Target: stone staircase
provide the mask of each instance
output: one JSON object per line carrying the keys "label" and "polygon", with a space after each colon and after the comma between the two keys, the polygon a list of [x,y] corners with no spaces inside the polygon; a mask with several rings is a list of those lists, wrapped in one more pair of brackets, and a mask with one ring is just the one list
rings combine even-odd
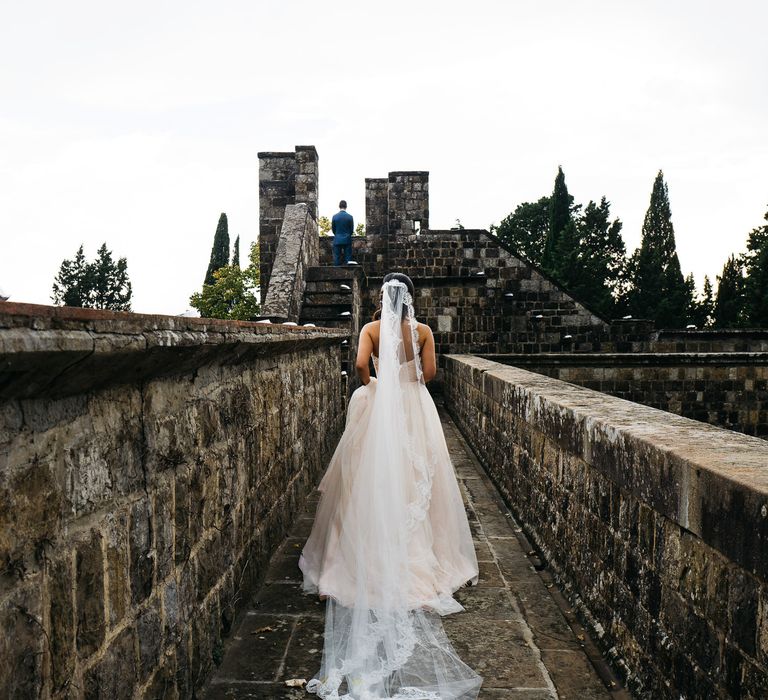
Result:
{"label": "stone staircase", "polygon": [[350,391],[357,387],[357,381],[354,369],[354,362],[357,350],[357,339],[363,323],[361,316],[364,273],[362,267],[350,265],[336,267],[324,266],[308,268],[306,282],[299,324],[311,323],[324,327],[342,328],[350,331],[350,338],[342,344],[342,371],[347,373],[350,383]]}

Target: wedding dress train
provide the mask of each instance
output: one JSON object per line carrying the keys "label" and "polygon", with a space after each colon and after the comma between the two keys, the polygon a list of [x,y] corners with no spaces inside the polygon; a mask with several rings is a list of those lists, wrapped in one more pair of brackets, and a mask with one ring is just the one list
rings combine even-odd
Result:
{"label": "wedding dress train", "polygon": [[469,526],[437,411],[421,375],[416,326],[411,297],[402,281],[384,283],[377,369],[378,378],[354,391],[349,403],[345,429],[318,489],[321,494],[313,528],[299,559],[305,592],[327,596],[323,657],[321,668],[306,689],[327,700],[476,700],[482,679],[457,656],[443,629],[440,616],[464,610],[451,594],[461,586],[478,581],[478,566]]}

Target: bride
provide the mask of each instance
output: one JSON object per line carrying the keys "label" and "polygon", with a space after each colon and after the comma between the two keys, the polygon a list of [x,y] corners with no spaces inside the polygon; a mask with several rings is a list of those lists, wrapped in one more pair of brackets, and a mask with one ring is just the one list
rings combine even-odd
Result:
{"label": "bride", "polygon": [[[321,497],[312,531],[299,559],[304,590],[327,599],[323,656],[320,670],[307,685],[307,690],[329,700],[476,700],[482,679],[458,657],[442,628],[441,616],[463,610],[452,593],[466,583],[478,583],[478,564],[465,511],[435,405],[425,385],[437,372],[432,331],[414,318],[412,281],[405,274],[391,273],[384,278],[381,295],[380,319],[367,324],[360,333],[356,366],[363,385],[351,395],[344,432],[319,486]],[[368,366],[372,355],[377,377],[370,377]]]}

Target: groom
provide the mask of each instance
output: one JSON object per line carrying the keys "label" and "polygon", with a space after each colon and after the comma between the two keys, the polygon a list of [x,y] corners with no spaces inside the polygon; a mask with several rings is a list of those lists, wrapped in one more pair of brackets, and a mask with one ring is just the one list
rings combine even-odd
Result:
{"label": "groom", "polygon": [[352,239],[354,228],[353,217],[346,210],[347,204],[345,200],[341,200],[339,204],[340,211],[332,217],[331,226],[334,237],[332,246],[334,257],[334,265],[338,266],[342,264],[342,254],[344,258],[343,263],[349,263],[351,259]]}

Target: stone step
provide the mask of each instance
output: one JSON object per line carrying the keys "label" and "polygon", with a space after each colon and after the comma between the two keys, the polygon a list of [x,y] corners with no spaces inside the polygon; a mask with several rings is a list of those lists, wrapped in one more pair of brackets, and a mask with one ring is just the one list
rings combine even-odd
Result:
{"label": "stone step", "polygon": [[350,311],[349,305],[306,305],[302,307],[301,320],[313,321],[316,319],[345,319],[352,320],[351,314],[347,316],[342,314],[343,311]]}
{"label": "stone step", "polygon": [[328,305],[343,306],[350,310],[352,305],[352,293],[348,290],[337,290],[333,291],[305,291],[303,302],[304,306]]}
{"label": "stone step", "polygon": [[306,281],[351,280],[357,275],[364,276],[364,272],[361,266],[357,265],[347,265],[343,266],[326,266],[312,267],[307,270]]}
{"label": "stone step", "polygon": [[331,328],[341,328],[347,330],[352,330],[352,321],[344,318],[328,318],[324,319],[314,318],[306,318],[302,317],[300,320],[300,325],[311,323],[318,327]]}
{"label": "stone step", "polygon": [[[305,288],[305,293],[324,292],[337,292],[352,295],[352,290],[353,280],[329,280],[307,281]],[[349,287],[349,289],[343,288],[345,287]]]}

